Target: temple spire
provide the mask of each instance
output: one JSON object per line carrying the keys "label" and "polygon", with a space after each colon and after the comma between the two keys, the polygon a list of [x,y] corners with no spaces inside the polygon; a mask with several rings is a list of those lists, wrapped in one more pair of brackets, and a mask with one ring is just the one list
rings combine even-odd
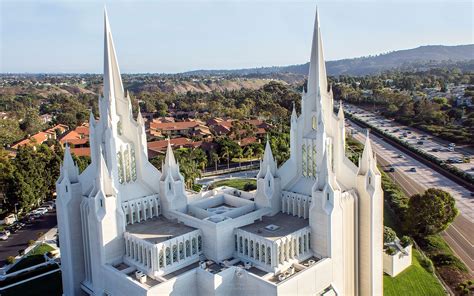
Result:
{"label": "temple spire", "polygon": [[315,22],[314,27],[313,36],[311,53],[309,73],[308,78],[307,93],[309,94],[318,93],[318,91],[327,92],[327,82],[325,64],[323,53],[322,41],[320,29],[319,24],[319,16],[317,8],[316,10]]}
{"label": "temple spire", "polygon": [[359,162],[359,170],[358,174],[361,175],[365,175],[370,169],[374,169],[374,165],[376,167],[374,154],[371,146],[371,142],[369,136],[369,130],[367,129],[363,152]]}
{"label": "temple spire", "polygon": [[123,97],[124,93],[120,71],[117,59],[113,40],[109,22],[107,14],[107,11],[104,7],[104,90],[103,88],[104,97],[110,101],[108,102],[115,101],[115,97]]}
{"label": "temple spire", "polygon": [[267,140],[264,153],[263,159],[261,162],[260,166],[260,170],[257,177],[262,179],[266,175],[268,171],[274,176],[276,176],[277,168],[277,166],[271,149],[270,142],[268,137],[267,135]]}
{"label": "temple spire", "polygon": [[173,150],[172,150],[169,138],[168,139],[168,144],[165,159],[164,165],[162,165],[162,180],[164,180],[169,173],[175,181],[180,179],[179,165],[178,165],[174,156]]}
{"label": "temple spire", "polygon": [[344,114],[342,100],[340,100],[339,103],[338,117],[341,123],[341,120],[343,125],[344,123]]}
{"label": "temple spire", "polygon": [[71,154],[70,149],[68,144],[66,144],[64,155],[63,163],[61,167],[61,176],[67,176],[69,180],[69,182],[73,183],[78,182],[78,176],[79,174],[77,166],[75,164]]}

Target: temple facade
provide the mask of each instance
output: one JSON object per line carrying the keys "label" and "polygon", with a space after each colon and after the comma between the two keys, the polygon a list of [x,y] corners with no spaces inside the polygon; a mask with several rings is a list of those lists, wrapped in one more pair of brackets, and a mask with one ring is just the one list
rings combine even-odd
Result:
{"label": "temple facade", "polygon": [[104,88],[99,100],[99,120],[90,114],[90,135],[91,164],[80,174],[67,146],[57,185],[57,210],[61,255],[61,264],[64,295],[344,295],[383,295],[383,196],[380,174],[368,136],[357,167],[345,156],[345,130],[343,106],[335,114],[332,89],[328,86],[318,14],[315,21],[307,87],[303,92],[300,116],[294,109],[291,116],[290,145],[291,157],[279,168],[267,142],[257,178],[257,191],[247,192],[227,187],[196,193],[187,190],[177,162],[169,144],[161,173],[148,160],[144,121],[140,113],[133,118],[130,97],[123,87],[108,18],[105,13],[104,46]]}

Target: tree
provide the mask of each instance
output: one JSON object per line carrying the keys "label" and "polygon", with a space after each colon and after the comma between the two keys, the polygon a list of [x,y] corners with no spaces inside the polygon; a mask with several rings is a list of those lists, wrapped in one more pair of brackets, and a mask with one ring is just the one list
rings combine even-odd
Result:
{"label": "tree", "polygon": [[405,227],[407,231],[418,237],[424,237],[428,235],[436,234],[446,229],[453,221],[457,215],[458,211],[455,205],[455,200],[449,193],[439,189],[431,188],[420,194],[416,194],[411,197],[408,204],[407,217]]}
{"label": "tree", "polygon": [[223,150],[222,157],[222,158],[227,159],[227,167],[229,170],[230,166],[230,159],[231,151],[229,147],[228,146],[224,146],[222,150]]}
{"label": "tree", "polygon": [[215,165],[215,170],[219,169],[218,168],[219,156],[214,150],[211,150],[210,153],[210,162],[214,163]]}

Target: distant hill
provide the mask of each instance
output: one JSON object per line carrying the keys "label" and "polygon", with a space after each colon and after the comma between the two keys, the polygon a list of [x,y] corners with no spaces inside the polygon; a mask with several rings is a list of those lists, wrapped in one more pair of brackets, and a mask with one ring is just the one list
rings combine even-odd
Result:
{"label": "distant hill", "polygon": [[[422,46],[412,49],[394,51],[389,53],[364,57],[331,61],[326,62],[327,74],[336,76],[344,74],[349,75],[363,75],[376,74],[384,71],[396,69],[405,70],[420,70],[436,67],[447,63],[451,63],[474,60],[474,44],[467,45],[449,46],[437,45]],[[285,66],[281,67],[266,67],[245,69],[227,70],[199,70],[182,73],[188,75],[244,75],[259,74],[264,75],[278,73],[291,73],[303,75],[307,75],[309,66],[309,62],[305,64]]]}

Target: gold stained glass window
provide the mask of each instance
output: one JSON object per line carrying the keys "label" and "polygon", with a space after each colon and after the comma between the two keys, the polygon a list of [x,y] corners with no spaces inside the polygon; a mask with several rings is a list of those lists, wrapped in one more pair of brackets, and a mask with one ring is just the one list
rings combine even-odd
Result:
{"label": "gold stained glass window", "polygon": [[128,184],[131,180],[131,174],[130,161],[130,157],[129,150],[128,148],[124,151],[124,155],[125,175],[125,180]]}
{"label": "gold stained glass window", "polygon": [[117,154],[118,172],[119,183],[121,184],[124,183],[124,177],[123,164],[123,160],[122,153],[119,151]]}
{"label": "gold stained glass window", "polygon": [[315,115],[313,115],[312,120],[312,128],[313,130],[317,130],[317,119]]}

